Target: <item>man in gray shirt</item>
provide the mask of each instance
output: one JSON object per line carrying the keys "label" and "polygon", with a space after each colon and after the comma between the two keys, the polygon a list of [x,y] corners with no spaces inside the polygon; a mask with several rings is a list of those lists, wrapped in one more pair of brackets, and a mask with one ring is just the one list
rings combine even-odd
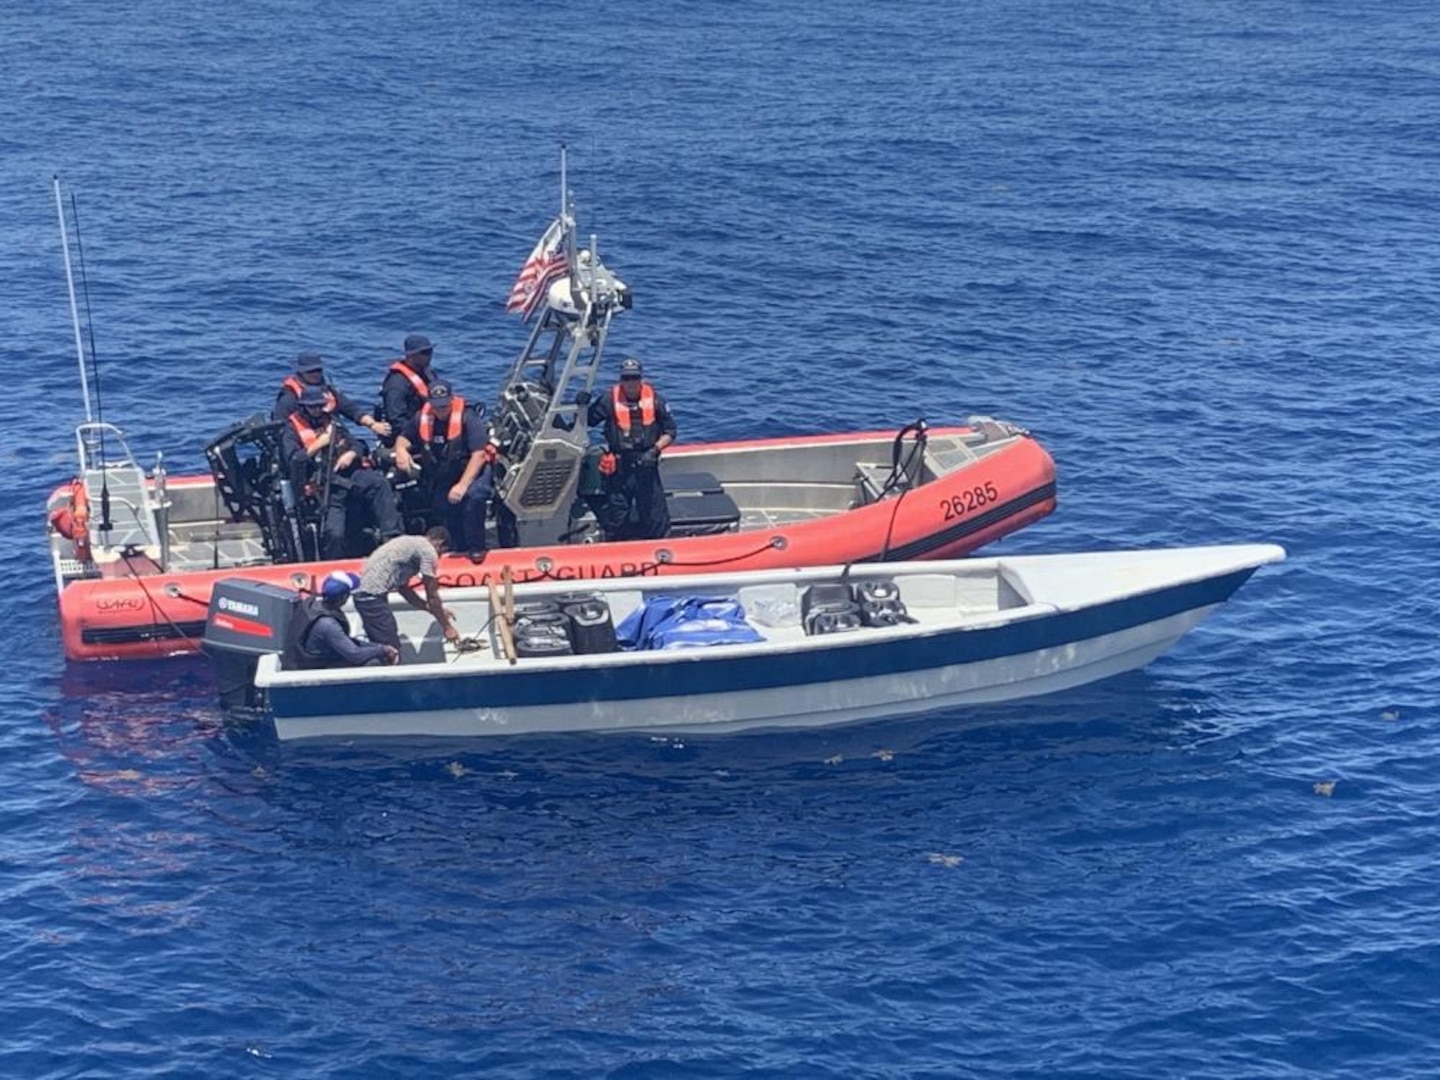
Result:
{"label": "man in gray shirt", "polygon": [[[452,616],[441,604],[438,579],[438,560],[449,548],[450,534],[443,526],[429,529],[423,537],[407,535],[396,537],[376,548],[363,564],[358,588],[352,595],[352,602],[361,619],[366,636],[371,643],[389,645],[398,650],[400,646],[398,626],[389,606],[388,594],[397,590],[410,606],[429,613],[435,618],[448,642],[458,641],[460,636],[454,626]],[[418,574],[425,588],[425,600],[421,600],[410,583]]]}

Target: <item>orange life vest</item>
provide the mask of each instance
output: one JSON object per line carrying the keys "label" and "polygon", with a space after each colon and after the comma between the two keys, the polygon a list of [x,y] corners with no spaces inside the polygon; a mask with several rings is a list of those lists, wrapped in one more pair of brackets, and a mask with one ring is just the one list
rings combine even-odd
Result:
{"label": "orange life vest", "polygon": [[[451,399],[452,403],[445,436],[447,443],[456,441],[462,434],[465,403],[463,397],[455,396]],[[433,435],[435,415],[431,405],[427,402],[423,407],[418,419],[419,433],[422,442],[429,444]]]}
{"label": "orange life vest", "polygon": [[82,562],[89,562],[91,555],[88,496],[83,479],[77,477],[72,483],[70,497],[70,512],[71,538],[77,559]]}
{"label": "orange life vest", "polygon": [[410,384],[414,392],[423,401],[428,400],[429,396],[428,384],[421,376],[401,360],[391,364],[389,370],[401,374]]}
{"label": "orange life vest", "polygon": [[[295,395],[298,408],[298,402],[307,384],[306,384],[295,375],[291,375],[282,382],[282,389],[288,389]],[[334,412],[337,408],[337,401],[334,393],[326,385],[325,390],[327,411]]]}
{"label": "orange life vest", "polygon": [[621,385],[616,385],[611,392],[616,421],[622,435],[626,437],[630,435],[632,423],[632,408],[637,405],[641,412],[641,422],[643,426],[650,427],[656,423],[656,404],[654,391],[650,384],[642,382],[639,400],[632,403],[625,396]]}
{"label": "orange life vest", "polygon": [[319,437],[319,433],[302,417],[302,410],[298,409],[289,416],[288,421],[299,437],[304,448],[308,451],[313,444]]}

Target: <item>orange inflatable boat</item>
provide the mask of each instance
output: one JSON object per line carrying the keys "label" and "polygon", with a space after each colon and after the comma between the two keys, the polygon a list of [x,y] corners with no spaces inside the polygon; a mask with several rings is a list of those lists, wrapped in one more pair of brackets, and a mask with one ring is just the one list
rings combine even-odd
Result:
{"label": "orange inflatable boat", "polygon": [[[485,584],[508,566],[516,581],[591,579],[961,556],[1045,516],[1056,506],[1055,472],[1049,453],[1023,430],[988,417],[958,426],[798,437],[674,446],[661,463],[673,529],[663,540],[606,542],[585,503],[582,461],[554,522],[523,523],[521,547],[491,550],[481,564],[453,554],[442,561],[442,585]],[[217,475],[167,478],[138,468],[118,431],[109,425],[104,426],[108,457],[87,457],[84,448],[99,441],[82,433],[82,473],[50,496],[47,515],[66,657],[75,660],[149,659],[195,651],[203,631],[213,583],[237,575],[306,590],[332,568],[358,569],[362,560],[288,563],[274,534],[278,523],[234,511],[233,481],[217,464]]]}

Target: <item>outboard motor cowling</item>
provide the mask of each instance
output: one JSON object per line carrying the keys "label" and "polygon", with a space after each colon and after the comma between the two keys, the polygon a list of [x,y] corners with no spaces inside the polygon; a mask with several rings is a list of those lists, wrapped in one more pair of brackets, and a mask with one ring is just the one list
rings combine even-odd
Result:
{"label": "outboard motor cowling", "polygon": [[226,578],[216,583],[212,591],[201,647],[215,665],[222,706],[227,710],[259,708],[263,704],[253,682],[259,657],[269,654],[284,654],[290,646],[290,629],[302,600],[296,591],[265,583],[241,578]]}

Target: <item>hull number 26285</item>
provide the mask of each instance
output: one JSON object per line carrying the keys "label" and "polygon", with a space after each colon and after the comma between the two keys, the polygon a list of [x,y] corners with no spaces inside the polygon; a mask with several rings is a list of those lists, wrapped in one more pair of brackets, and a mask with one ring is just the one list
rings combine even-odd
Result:
{"label": "hull number 26285", "polygon": [[983,485],[958,492],[947,498],[940,501],[944,521],[951,521],[998,502],[998,492],[993,482],[988,481]]}

